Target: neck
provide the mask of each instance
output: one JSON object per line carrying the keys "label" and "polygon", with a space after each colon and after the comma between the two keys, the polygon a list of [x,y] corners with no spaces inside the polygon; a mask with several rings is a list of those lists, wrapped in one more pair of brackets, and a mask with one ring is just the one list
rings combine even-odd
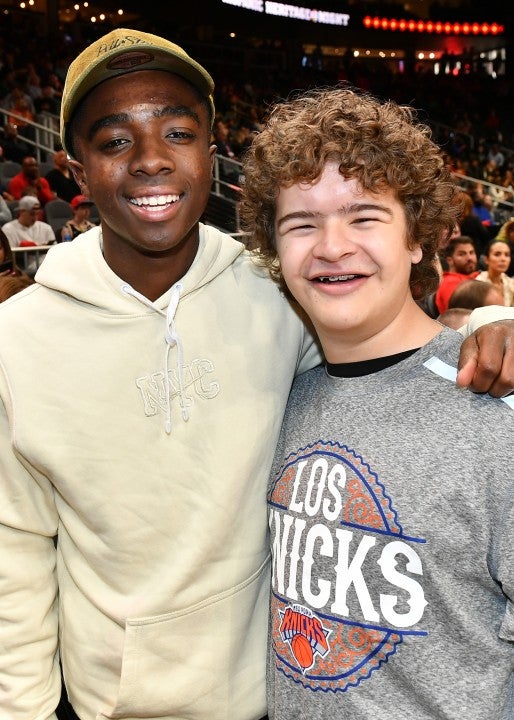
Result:
{"label": "neck", "polygon": [[176,246],[160,253],[151,253],[142,251],[132,246],[124,240],[107,240],[104,233],[103,251],[104,257],[108,265],[117,275],[128,283],[137,291],[153,302],[169,290],[176,282],[182,278],[192,265],[198,249],[199,239],[197,230],[196,235],[186,238]]}
{"label": "neck", "polygon": [[368,320],[360,326],[356,325],[350,328],[333,332],[314,324],[322,346],[324,354],[328,362],[333,364],[363,361],[391,355],[422,347],[440,333],[442,326],[430,317],[410,298],[400,312],[385,319]]}
{"label": "neck", "polygon": [[502,273],[499,271],[495,271],[488,269],[487,273],[490,280],[493,284],[501,284],[501,277]]}

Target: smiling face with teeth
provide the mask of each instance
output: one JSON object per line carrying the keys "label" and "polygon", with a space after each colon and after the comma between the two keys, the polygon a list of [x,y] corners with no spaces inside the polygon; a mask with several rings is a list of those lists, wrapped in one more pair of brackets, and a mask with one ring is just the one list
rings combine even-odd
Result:
{"label": "smiling face with teeth", "polygon": [[199,233],[198,222],[206,206],[211,185],[215,147],[210,145],[210,121],[206,104],[191,85],[174,74],[163,71],[135,71],[103,82],[88,95],[77,113],[73,128],[77,159],[70,162],[83,193],[93,198],[100,214],[105,258],[113,271],[151,299],[156,299],[188,270],[197,252]]}
{"label": "smiling face with teeth", "polygon": [[407,243],[407,226],[404,208],[390,190],[374,193],[362,191],[355,179],[346,179],[340,174],[338,162],[328,161],[318,179],[311,183],[299,183],[280,189],[276,204],[275,237],[282,275],[290,291],[312,320],[328,360],[335,363],[374,358],[421,346],[441,329],[415,304],[410,289],[411,266],[422,259],[419,245],[410,250]]}

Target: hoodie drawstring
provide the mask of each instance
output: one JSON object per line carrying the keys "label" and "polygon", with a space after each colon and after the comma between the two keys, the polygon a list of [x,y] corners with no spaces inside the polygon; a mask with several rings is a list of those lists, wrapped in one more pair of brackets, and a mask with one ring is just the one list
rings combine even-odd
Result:
{"label": "hoodie drawstring", "polygon": [[176,327],[175,316],[183,287],[180,281],[172,287],[170,300],[166,312],[163,311],[143,295],[126,283],[121,288],[122,292],[135,298],[144,305],[166,318],[166,330],[165,335],[166,345],[164,357],[164,378],[166,410],[166,420],[165,425],[166,433],[171,434],[171,385],[169,375],[169,353],[172,346],[177,346],[177,377],[179,388],[179,397],[181,408],[182,421],[187,421],[189,417],[183,381],[183,346]]}
{"label": "hoodie drawstring", "polygon": [[177,348],[177,376],[179,387],[179,394],[182,418],[185,422],[189,419],[183,382],[183,348],[181,340],[176,328],[175,315],[178,305],[183,287],[180,283],[176,283],[172,289],[170,301],[168,305],[166,316],[167,320],[167,330],[165,336],[167,344],[167,350],[165,354],[165,373],[168,399],[167,406],[166,432],[171,433],[171,420],[170,385],[168,369],[169,349],[175,345]]}

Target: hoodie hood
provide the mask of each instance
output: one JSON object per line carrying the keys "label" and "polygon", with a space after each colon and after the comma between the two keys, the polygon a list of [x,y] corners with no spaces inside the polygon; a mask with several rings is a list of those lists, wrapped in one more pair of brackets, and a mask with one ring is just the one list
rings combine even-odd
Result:
{"label": "hoodie hood", "polygon": [[[72,243],[62,243],[51,248],[35,276],[36,282],[50,289],[62,292],[79,301],[93,306],[102,311],[117,314],[141,314],[141,303],[133,296],[139,293],[127,294],[127,284],[109,268],[103,257],[102,250],[102,233],[98,226],[78,236]],[[215,278],[234,262],[235,258],[244,251],[244,245],[212,227],[200,224],[199,247],[196,257],[191,267],[180,281],[182,297],[194,290],[201,288]],[[172,287],[154,302],[149,304],[148,311],[162,310],[165,314],[170,303]]]}
{"label": "hoodie hood", "polygon": [[163,295],[154,302],[147,298],[117,276],[109,267],[103,258],[101,229],[96,227],[79,236],[71,243],[64,243],[50,250],[36,275],[36,282],[50,289],[64,293],[103,312],[119,315],[141,315],[142,310],[149,314],[154,312],[163,318],[163,354],[166,412],[165,431],[171,433],[171,412],[170,353],[172,347],[176,349],[176,371],[182,420],[186,422],[189,418],[183,376],[183,345],[175,317],[180,300],[189,293],[200,289],[227,269],[244,250],[244,246],[227,235],[209,226],[200,225],[199,246],[196,257],[188,272]]}

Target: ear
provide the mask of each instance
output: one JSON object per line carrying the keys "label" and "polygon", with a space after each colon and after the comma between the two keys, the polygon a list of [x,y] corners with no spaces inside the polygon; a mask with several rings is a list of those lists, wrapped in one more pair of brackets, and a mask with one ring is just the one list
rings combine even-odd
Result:
{"label": "ear", "polygon": [[210,161],[211,167],[211,173],[213,173],[214,169],[215,157],[217,149],[217,145],[211,145],[209,148]]}
{"label": "ear", "polygon": [[80,188],[82,195],[83,193],[86,197],[90,197],[87,180],[84,168],[82,164],[76,160],[72,159],[69,159],[69,166],[76,181]]}
{"label": "ear", "polygon": [[411,256],[411,264],[415,265],[419,263],[422,259],[423,255],[422,249],[420,245],[416,245],[410,252]]}

